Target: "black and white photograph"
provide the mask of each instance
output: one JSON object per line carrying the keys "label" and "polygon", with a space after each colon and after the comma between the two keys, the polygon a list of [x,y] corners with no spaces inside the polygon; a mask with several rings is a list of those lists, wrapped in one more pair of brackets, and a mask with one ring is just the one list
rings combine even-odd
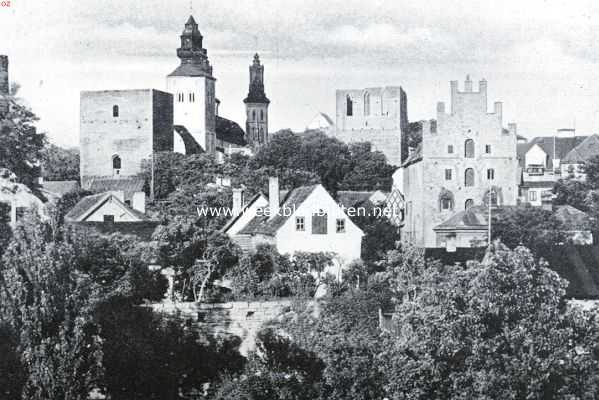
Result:
{"label": "black and white photograph", "polygon": [[599,2],[582,0],[372,0],[0,0],[0,400],[599,400]]}

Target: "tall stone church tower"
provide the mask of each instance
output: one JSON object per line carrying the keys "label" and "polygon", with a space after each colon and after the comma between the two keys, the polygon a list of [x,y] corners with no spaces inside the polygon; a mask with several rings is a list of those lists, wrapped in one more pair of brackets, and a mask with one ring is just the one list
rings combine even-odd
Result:
{"label": "tall stone church tower", "polygon": [[207,51],[202,45],[203,38],[193,17],[191,15],[185,25],[181,38],[181,47],[177,49],[177,55],[181,60],[180,66],[167,76],[167,91],[173,94],[174,108],[174,125],[184,127],[204,150],[210,154],[215,154],[215,127],[216,121],[215,98],[215,79],[212,75],[212,69],[207,56]]}
{"label": "tall stone church tower", "polygon": [[250,77],[249,93],[244,102],[246,106],[246,137],[249,144],[253,147],[258,147],[268,143],[268,108],[270,101],[265,95],[264,86],[264,67],[260,62],[259,56],[256,52],[254,56],[253,64],[249,67]]}

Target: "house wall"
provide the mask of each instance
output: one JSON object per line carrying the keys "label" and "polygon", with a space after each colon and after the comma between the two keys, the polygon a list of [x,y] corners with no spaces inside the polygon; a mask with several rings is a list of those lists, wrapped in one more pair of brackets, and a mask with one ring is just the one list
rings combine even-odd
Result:
{"label": "house wall", "polygon": [[114,222],[134,222],[139,221],[139,219],[130,214],[123,209],[123,206],[111,198],[84,220],[86,222],[103,222],[105,215],[114,215]]}
{"label": "house wall", "polygon": [[[408,234],[405,238],[420,246],[433,247],[438,245],[436,235],[433,228],[445,221],[457,212],[464,210],[466,201],[471,199],[474,205],[485,204],[491,186],[499,193],[498,197],[501,205],[516,205],[518,193],[518,169],[515,124],[507,134],[503,132],[501,103],[495,103],[494,112],[487,112],[487,84],[484,80],[479,83],[479,92],[472,91],[472,83],[467,81],[463,92],[458,91],[457,81],[451,82],[451,113],[445,113],[445,104],[439,103],[437,107],[437,125],[436,130],[431,129],[428,123],[423,123],[422,161],[405,168],[404,179],[406,202],[413,204],[406,217],[409,224],[404,229]],[[440,206],[440,194],[445,191],[451,192],[454,198],[453,209],[443,211]],[[469,139],[474,140],[474,158],[465,158],[465,142]],[[465,173],[467,169],[474,169],[474,186],[465,186]],[[494,179],[487,179],[487,169],[494,169]],[[452,171],[450,181],[445,178],[445,168]],[[485,153],[486,145],[491,145],[491,153]],[[449,153],[448,146],[453,146],[453,153]]]}
{"label": "house wall", "polygon": [[[140,174],[143,160],[149,159],[154,151],[172,151],[173,147],[172,108],[172,95],[147,88],[146,90],[82,91],[80,97],[80,147],[81,151],[80,164],[82,187],[93,177],[109,177],[116,176],[113,168],[112,157],[118,155],[121,159],[121,167],[118,176],[131,176]],[[119,117],[113,117],[113,108],[116,104],[119,109]]]}
{"label": "house wall", "polygon": [[[215,78],[205,77],[167,76],[167,91],[172,93],[174,107],[174,125],[184,125],[196,141],[205,151],[211,154],[215,152],[216,109],[215,108]],[[190,94],[194,95],[194,101],[190,101]],[[183,95],[182,101],[179,98],[179,94]]]}
{"label": "house wall", "polygon": [[[282,254],[292,254],[298,251],[313,252],[336,252],[339,264],[345,265],[361,257],[361,244],[363,233],[338,206],[334,200],[323,187],[318,185],[306,200],[296,209],[294,213],[277,232],[275,238],[278,251]],[[327,214],[327,234],[312,234],[312,215],[322,208]],[[303,216],[305,220],[305,231],[296,231],[295,223],[298,216]],[[336,233],[336,219],[345,219],[345,233]]]}
{"label": "house wall", "polygon": [[[408,122],[407,113],[407,96],[401,87],[380,87],[355,90],[336,90],[336,127],[330,131],[339,139],[347,143],[368,141],[372,144],[373,150],[381,151],[386,157],[389,164],[400,165],[402,158],[402,138],[406,131]],[[353,101],[353,115],[347,116],[347,99],[348,95]],[[370,113],[365,115],[365,97],[368,92],[370,99]]]}
{"label": "house wall", "polygon": [[547,154],[543,151],[541,147],[535,144],[528,151],[525,156],[525,166],[532,165],[541,165],[547,168]]}

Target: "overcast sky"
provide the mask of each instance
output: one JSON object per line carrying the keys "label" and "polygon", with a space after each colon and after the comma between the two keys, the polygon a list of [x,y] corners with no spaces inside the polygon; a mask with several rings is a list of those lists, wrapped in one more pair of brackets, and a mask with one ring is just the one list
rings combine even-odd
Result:
{"label": "overcast sky", "polygon": [[[504,125],[515,120],[521,134],[529,137],[552,134],[556,129],[575,126],[579,134],[599,132],[599,1],[488,1],[312,0],[193,0],[193,14],[200,27],[217,82],[217,96],[221,101],[221,115],[235,120],[244,127],[244,99],[248,85],[248,68],[254,52],[259,51],[265,67],[266,93],[271,100],[270,113],[271,131],[284,128],[303,129],[319,110],[334,117],[335,89],[401,85],[408,94],[408,111],[410,120],[434,118],[436,101],[449,101],[449,80],[463,80],[467,73],[476,81],[482,78],[488,79],[490,108],[494,101],[504,101]],[[40,125],[54,142],[61,145],[78,145],[79,95],[80,90],[142,88],[165,89],[165,78],[179,63],[176,53],[182,28],[190,12],[190,0],[11,0],[11,8],[0,8],[0,54],[9,54],[11,79],[21,84],[21,95],[41,118]]]}

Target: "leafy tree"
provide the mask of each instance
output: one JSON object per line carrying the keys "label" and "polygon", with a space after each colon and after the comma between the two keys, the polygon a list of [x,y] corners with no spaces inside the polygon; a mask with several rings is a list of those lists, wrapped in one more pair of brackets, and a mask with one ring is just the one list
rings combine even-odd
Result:
{"label": "leafy tree", "polygon": [[383,258],[388,251],[394,249],[400,238],[399,230],[397,226],[393,225],[386,216],[368,215],[363,216],[361,215],[352,219],[362,230],[365,235],[362,240],[361,251],[362,259],[371,269],[375,269],[375,263]]}
{"label": "leafy tree", "polygon": [[34,218],[33,214],[18,226],[8,248],[3,255],[0,273],[0,319],[13,333],[18,333],[17,348],[25,378],[22,390],[22,398],[43,400],[51,398],[84,399],[92,388],[102,388],[103,371],[101,341],[97,324],[93,322],[92,313],[96,300],[93,282],[84,274],[77,270],[77,255],[73,246],[65,242],[51,242],[50,228]]}
{"label": "leafy tree", "polygon": [[417,273],[408,267],[404,272],[397,270],[396,282],[410,282],[410,290],[397,289],[405,294],[397,305],[394,317],[397,330],[385,339],[380,357],[380,369],[386,376],[386,396],[391,399],[468,398],[554,399],[563,398],[595,398],[599,391],[597,337],[598,332],[597,314],[568,308],[564,300],[566,283],[554,272],[536,262],[530,251],[522,247],[512,250],[497,242],[488,249],[484,262],[472,262],[466,267],[426,268]]}
{"label": "leafy tree", "polygon": [[362,143],[354,143],[349,145],[349,149],[351,154],[351,169],[344,175],[343,179],[339,185],[341,189],[352,190],[377,190],[390,191],[393,183],[392,175],[396,168],[388,164],[383,153],[377,151],[373,153],[370,142],[364,142]]}
{"label": "leafy tree", "polygon": [[70,148],[66,149],[49,143],[44,148],[41,154],[42,166],[43,167],[42,172],[44,179],[52,181],[74,180],[79,181],[80,177],[80,170],[79,172],[80,160],[79,149],[75,148]]}
{"label": "leafy tree", "polygon": [[582,211],[587,211],[588,207],[587,198],[588,193],[591,188],[587,183],[579,180],[570,179],[564,180],[557,181],[554,187],[553,192],[556,196],[553,204],[560,205],[570,205]]}
{"label": "leafy tree", "polygon": [[591,188],[595,189],[599,189],[599,156],[595,156],[590,159],[584,163],[583,167],[583,171],[585,174],[585,181]]}
{"label": "leafy tree", "polygon": [[14,91],[12,96],[8,96],[8,100],[11,110],[0,118],[0,151],[0,166],[8,169],[15,173],[24,184],[29,187],[34,187],[38,163],[41,159],[46,139],[44,133],[38,133],[34,125],[38,120],[37,116],[16,97]]}

